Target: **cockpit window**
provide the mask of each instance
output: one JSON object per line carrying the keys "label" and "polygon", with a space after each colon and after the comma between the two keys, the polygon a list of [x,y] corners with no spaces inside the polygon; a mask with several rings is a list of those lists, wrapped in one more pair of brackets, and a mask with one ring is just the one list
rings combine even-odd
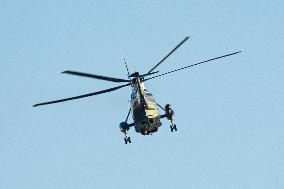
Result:
{"label": "cockpit window", "polygon": [[147,101],[152,102],[156,101],[155,100],[152,94],[148,92],[149,93],[145,93],[145,98],[146,96]]}
{"label": "cockpit window", "polygon": [[144,93],[148,96],[154,97],[153,96],[151,93],[147,92],[148,93]]}

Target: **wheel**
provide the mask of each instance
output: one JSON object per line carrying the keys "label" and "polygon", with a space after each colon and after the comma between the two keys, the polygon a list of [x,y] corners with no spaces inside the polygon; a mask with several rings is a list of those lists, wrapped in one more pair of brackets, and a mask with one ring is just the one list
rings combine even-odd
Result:
{"label": "wheel", "polygon": [[171,132],[173,132],[173,130],[174,130],[172,126],[170,126]]}
{"label": "wheel", "polygon": [[131,142],[131,140],[129,136],[127,140],[130,144]]}
{"label": "wheel", "polygon": [[124,140],[124,141],[126,145],[128,141],[125,137]]}
{"label": "wheel", "polygon": [[173,128],[176,132],[177,130],[176,124],[174,124]]}

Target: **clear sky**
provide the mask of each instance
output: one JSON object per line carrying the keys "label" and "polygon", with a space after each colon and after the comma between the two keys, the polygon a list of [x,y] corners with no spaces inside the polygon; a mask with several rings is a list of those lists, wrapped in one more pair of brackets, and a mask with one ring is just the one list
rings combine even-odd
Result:
{"label": "clear sky", "polygon": [[[0,0],[0,7],[0,103],[0,189],[75,189],[108,188],[112,189],[129,188],[179,188],[226,189],[231,188],[254,189],[267,188],[280,189],[284,188],[284,30],[284,3],[280,0],[246,0],[150,1],[71,1]],[[180,49],[158,68],[161,73],[235,51],[242,50],[240,54],[146,82],[146,87],[155,97],[160,104],[170,103],[176,112],[176,123],[179,130],[175,133],[170,133],[169,122],[164,120],[159,132],[151,136],[143,136],[131,130],[132,145],[125,145],[118,127],[119,123],[125,119],[129,106],[130,88],[125,88],[115,92],[70,102],[42,107],[32,108],[32,104],[82,94],[116,86],[114,83],[60,74],[63,70],[74,70],[124,78],[126,74],[123,59],[127,59],[131,72],[137,71],[146,72],[162,58],[187,35],[192,36]]]}

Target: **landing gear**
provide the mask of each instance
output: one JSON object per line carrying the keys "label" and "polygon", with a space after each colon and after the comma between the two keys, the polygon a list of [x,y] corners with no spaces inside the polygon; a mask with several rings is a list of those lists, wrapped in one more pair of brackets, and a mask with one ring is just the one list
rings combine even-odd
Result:
{"label": "landing gear", "polygon": [[131,139],[128,135],[127,137],[127,132],[124,132],[125,136],[124,140],[125,144],[131,143]]}
{"label": "landing gear", "polygon": [[131,143],[131,141],[130,137],[125,137],[124,140],[125,144],[128,144],[128,142]]}
{"label": "landing gear", "polygon": [[175,123],[174,125],[172,119],[171,122],[171,127],[170,125],[171,132],[177,131],[177,128]]}
{"label": "landing gear", "polygon": [[172,109],[170,104],[168,104],[166,105],[164,111],[165,109],[165,115],[167,119],[171,121],[171,125],[170,126],[171,132],[177,131],[177,129],[176,124],[173,123],[174,117],[174,111]]}

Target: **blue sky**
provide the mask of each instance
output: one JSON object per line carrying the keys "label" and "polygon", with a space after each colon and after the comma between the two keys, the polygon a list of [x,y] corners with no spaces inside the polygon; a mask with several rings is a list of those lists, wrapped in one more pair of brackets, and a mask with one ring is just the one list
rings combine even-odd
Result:
{"label": "blue sky", "polygon": [[[219,188],[270,188],[279,189],[284,187],[284,78],[283,54],[284,50],[284,2],[279,0],[271,1],[258,0],[246,1],[120,1],[28,1],[1,0],[0,5],[0,84],[1,88],[0,127],[0,188],[13,189],[112,188]],[[123,135],[118,128],[119,123],[125,119],[129,106],[130,88],[125,88],[115,92],[70,102],[42,107],[32,108],[35,103],[82,94],[116,86],[114,83],[59,74],[65,70],[75,70],[117,77],[127,77],[122,59],[126,58],[131,72],[137,71],[146,72],[187,35],[192,36],[181,48],[159,67],[159,72],[164,72],[235,51],[242,50],[241,54],[219,60],[147,82],[146,86],[153,94],[160,104],[170,103],[176,112],[176,123],[179,130],[175,133],[170,133],[169,124],[165,119],[159,132],[151,136],[142,136],[133,130],[129,132],[133,142],[130,146],[123,143]]]}

